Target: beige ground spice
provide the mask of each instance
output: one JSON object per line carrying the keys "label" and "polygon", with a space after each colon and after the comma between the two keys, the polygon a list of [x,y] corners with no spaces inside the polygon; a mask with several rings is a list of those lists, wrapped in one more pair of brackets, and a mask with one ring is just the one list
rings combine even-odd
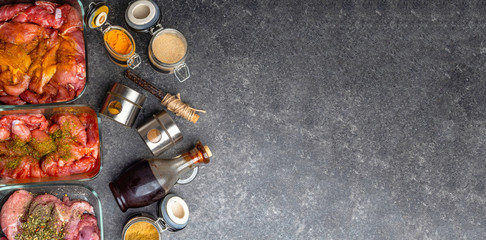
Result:
{"label": "beige ground spice", "polygon": [[172,64],[176,63],[181,60],[184,56],[187,50],[185,45],[182,39],[175,34],[169,33],[164,34],[160,35],[155,38],[152,46],[152,50],[156,58],[160,61],[167,64]]}

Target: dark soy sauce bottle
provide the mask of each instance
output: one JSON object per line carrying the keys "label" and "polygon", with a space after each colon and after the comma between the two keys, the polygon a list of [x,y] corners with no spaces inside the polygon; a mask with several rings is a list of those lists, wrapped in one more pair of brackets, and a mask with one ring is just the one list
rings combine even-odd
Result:
{"label": "dark soy sauce bottle", "polygon": [[[192,181],[197,174],[198,169],[197,165],[201,163],[209,163],[212,154],[207,145],[202,145],[200,141],[197,141],[195,148],[181,155],[171,159],[152,159],[139,161],[131,166],[114,181],[109,184],[111,190],[120,209],[124,212],[129,208],[134,208],[146,206],[163,198],[176,183],[182,184],[186,184]],[[180,179],[180,176],[192,169],[193,171],[192,175],[186,179]]]}

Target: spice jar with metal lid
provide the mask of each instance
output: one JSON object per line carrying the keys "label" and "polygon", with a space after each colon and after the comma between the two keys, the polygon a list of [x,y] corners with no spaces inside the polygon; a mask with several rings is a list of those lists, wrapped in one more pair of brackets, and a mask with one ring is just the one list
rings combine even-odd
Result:
{"label": "spice jar with metal lid", "polygon": [[169,194],[160,201],[159,202],[157,208],[157,218],[147,213],[143,213],[137,214],[129,219],[124,226],[122,232],[122,239],[127,240],[146,239],[155,240],[162,239],[164,231],[176,232],[184,229],[187,225],[189,218],[189,209],[187,203],[180,197],[174,194]]}
{"label": "spice jar with metal lid", "polygon": [[175,29],[167,28],[163,28],[160,22],[160,11],[158,6],[152,0],[138,0],[130,3],[126,10],[125,16],[125,20],[130,27],[136,31],[141,32],[149,32],[152,36],[151,40],[148,47],[148,54],[150,62],[153,68],[161,73],[174,74],[177,79],[182,82],[190,78],[190,71],[185,61],[187,57],[188,49],[187,41],[182,33]]}
{"label": "spice jar with metal lid", "polygon": [[104,103],[100,111],[101,114],[111,119],[128,127],[132,127],[134,123],[145,100],[145,96],[142,95],[136,91],[124,85],[116,82],[108,93]]}
{"label": "spice jar with metal lid", "polygon": [[98,29],[103,33],[104,43],[109,55],[110,59],[116,64],[123,67],[128,67],[133,69],[139,66],[141,62],[140,57],[136,52],[136,45],[134,40],[130,33],[127,30],[120,26],[112,25],[107,22],[107,18],[109,9],[103,2],[91,2],[85,16],[85,21],[86,25],[93,29]]}
{"label": "spice jar with metal lid", "polygon": [[141,126],[137,128],[139,134],[153,154],[155,156],[159,155],[163,152],[170,148],[183,139],[182,133],[168,113],[164,110],[159,113],[152,116],[154,118],[150,120]]}

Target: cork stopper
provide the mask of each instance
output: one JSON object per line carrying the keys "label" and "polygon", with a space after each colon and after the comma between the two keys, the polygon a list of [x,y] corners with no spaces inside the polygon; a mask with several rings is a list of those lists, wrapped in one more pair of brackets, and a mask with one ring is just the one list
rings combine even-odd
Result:
{"label": "cork stopper", "polygon": [[204,149],[208,156],[208,157],[212,157],[212,153],[207,145],[204,145]]}
{"label": "cork stopper", "polygon": [[198,120],[200,116],[198,114],[194,114],[190,120],[192,123],[196,123]]}

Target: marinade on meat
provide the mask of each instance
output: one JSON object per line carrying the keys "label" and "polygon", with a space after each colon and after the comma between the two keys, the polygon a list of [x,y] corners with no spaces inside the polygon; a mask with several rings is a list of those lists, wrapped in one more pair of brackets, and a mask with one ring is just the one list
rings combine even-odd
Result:
{"label": "marinade on meat", "polygon": [[69,113],[61,113],[51,116],[48,121],[42,114],[20,115],[7,115],[0,118],[0,178],[21,179],[51,176],[67,176],[75,174],[88,172],[95,168],[99,158],[99,138],[97,120],[95,116],[87,113],[81,113],[76,115]]}
{"label": "marinade on meat", "polygon": [[18,190],[11,195],[2,207],[0,214],[0,225],[5,236],[2,240],[46,239],[59,239],[72,240],[76,239],[95,240],[100,240],[100,231],[93,207],[88,202],[81,200],[71,200],[66,196],[61,200],[54,196],[49,194],[44,194],[35,196],[31,193],[24,190]]}
{"label": "marinade on meat", "polygon": [[39,104],[70,101],[83,92],[86,81],[85,49],[82,20],[79,11],[67,4],[62,5],[45,1],[37,1],[32,4],[23,4],[5,5],[0,7],[0,103],[11,105],[34,104]]}

